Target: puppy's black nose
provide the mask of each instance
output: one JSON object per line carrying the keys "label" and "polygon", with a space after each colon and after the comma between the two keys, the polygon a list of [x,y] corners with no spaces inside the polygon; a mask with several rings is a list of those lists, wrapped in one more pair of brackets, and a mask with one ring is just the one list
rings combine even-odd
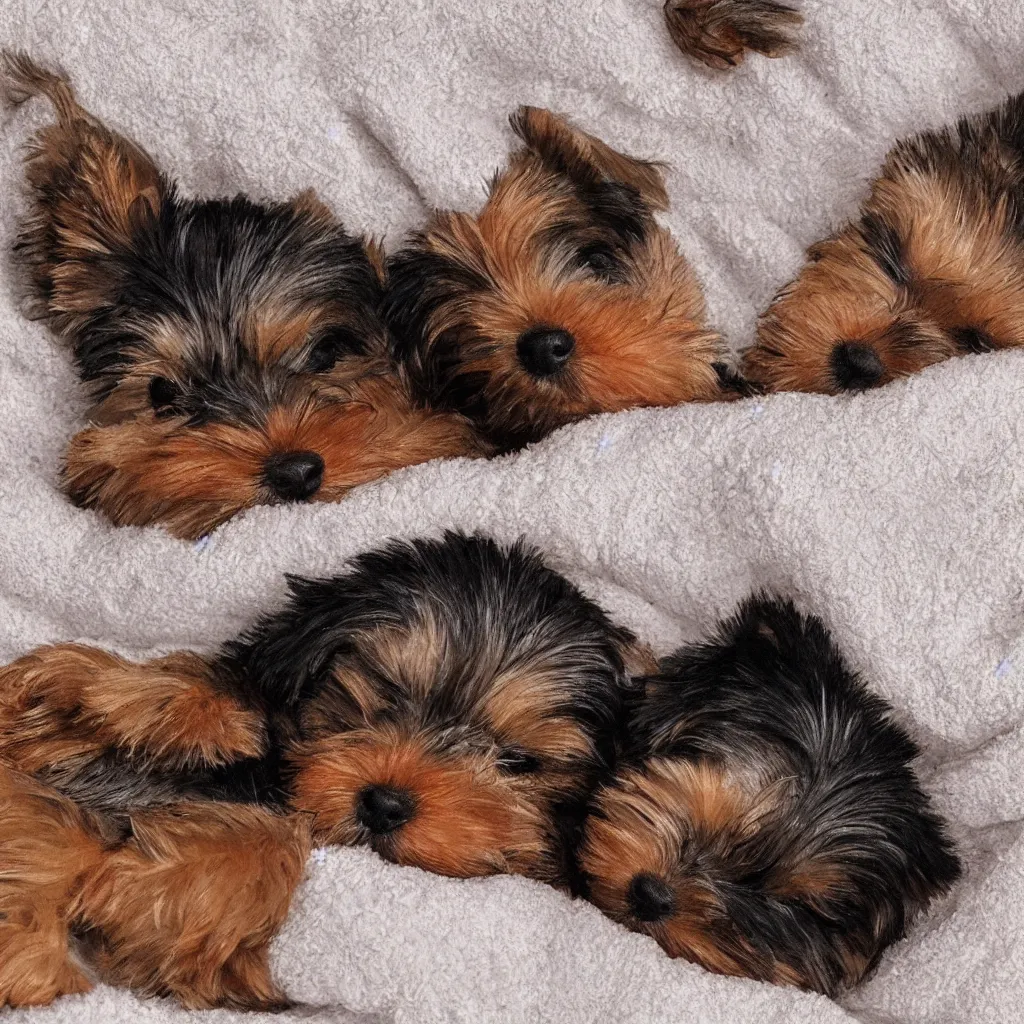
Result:
{"label": "puppy's black nose", "polygon": [[317,492],[322,484],[324,468],[324,461],[317,453],[306,451],[275,454],[266,460],[264,467],[264,475],[267,482],[277,497],[287,501],[299,501],[307,499]]}
{"label": "puppy's black nose", "polygon": [[862,390],[876,386],[884,373],[884,365],[875,350],[866,344],[854,342],[843,342],[836,345],[831,354],[830,361],[832,375],[839,388],[843,390]]}
{"label": "puppy's black nose", "polygon": [[363,788],[358,795],[355,810],[355,815],[358,822],[376,836],[383,836],[392,833],[412,819],[415,813],[415,800],[409,792],[394,787],[383,785],[371,785]]}
{"label": "puppy's black nose", "polygon": [[575,347],[575,340],[571,334],[565,330],[544,326],[533,328],[523,333],[517,341],[517,357],[524,369],[533,376],[541,378],[550,376],[558,372],[570,357]]}
{"label": "puppy's black nose", "polygon": [[651,923],[659,921],[669,916],[675,911],[676,905],[674,893],[667,883],[653,875],[644,873],[636,875],[631,881],[627,893],[627,901],[631,912],[638,920]]}

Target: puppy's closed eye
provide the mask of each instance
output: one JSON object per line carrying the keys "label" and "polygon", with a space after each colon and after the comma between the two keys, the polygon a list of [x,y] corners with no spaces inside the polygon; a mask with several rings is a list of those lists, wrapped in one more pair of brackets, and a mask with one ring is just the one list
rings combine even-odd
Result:
{"label": "puppy's closed eye", "polygon": [[311,373],[323,373],[332,369],[343,356],[351,354],[361,354],[365,349],[365,344],[354,332],[342,327],[333,327],[319,336],[312,346],[306,359],[304,370]]}

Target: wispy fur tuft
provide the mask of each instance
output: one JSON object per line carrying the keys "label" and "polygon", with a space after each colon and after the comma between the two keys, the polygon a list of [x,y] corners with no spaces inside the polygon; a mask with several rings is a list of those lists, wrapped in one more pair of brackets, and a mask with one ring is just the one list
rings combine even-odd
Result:
{"label": "wispy fur tuft", "polygon": [[791,52],[798,46],[797,31],[803,23],[803,17],[795,7],[772,0],[665,0],[664,15],[672,39],[683,53],[715,69],[731,68],[742,62],[747,50],[753,50],[769,57],[779,57]]}

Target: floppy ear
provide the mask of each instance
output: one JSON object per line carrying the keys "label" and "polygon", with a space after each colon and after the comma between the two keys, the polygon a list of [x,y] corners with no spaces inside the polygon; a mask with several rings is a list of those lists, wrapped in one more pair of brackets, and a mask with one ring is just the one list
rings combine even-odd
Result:
{"label": "floppy ear", "polygon": [[4,52],[0,64],[8,97],[17,103],[39,94],[47,96],[55,107],[57,122],[41,130],[30,145],[25,167],[34,211],[19,236],[18,251],[31,267],[43,315],[53,315],[61,332],[73,331],[90,312],[110,301],[112,288],[110,257],[130,250],[140,228],[154,221],[171,189],[148,154],[131,141],[109,130],[79,105],[65,76],[42,68],[25,55]]}
{"label": "floppy ear", "polygon": [[344,649],[348,641],[344,610],[348,596],[345,578],[311,579],[287,575],[290,597],[287,606],[279,613],[265,617],[244,635],[226,645],[224,655],[271,708],[281,710],[294,708],[315,693],[324,680],[336,655]]}
{"label": "floppy ear", "polygon": [[669,205],[663,174],[663,165],[631,157],[614,150],[605,143],[573,126],[565,119],[543,108],[522,106],[509,118],[512,128],[525,144],[553,172],[565,175],[582,184],[593,185],[605,180],[632,187],[652,209],[665,210]]}

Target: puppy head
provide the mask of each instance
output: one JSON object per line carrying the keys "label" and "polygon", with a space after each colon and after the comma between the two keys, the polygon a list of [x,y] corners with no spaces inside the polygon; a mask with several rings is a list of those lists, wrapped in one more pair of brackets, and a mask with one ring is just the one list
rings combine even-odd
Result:
{"label": "puppy head", "polygon": [[571,829],[611,757],[627,665],[645,654],[630,635],[612,626],[601,611],[521,544],[505,549],[486,539],[449,533],[443,541],[400,542],[355,560],[349,574],[328,581],[296,581],[289,611],[264,623],[233,652],[241,668],[275,704],[292,708],[292,800],[298,808],[312,813],[320,841],[368,845],[389,860],[459,877],[511,871],[554,882],[569,882]]}
{"label": "puppy head", "polygon": [[387,309],[400,355],[417,385],[434,403],[469,414],[500,448],[511,449],[538,439],[561,425],[595,413],[723,397],[713,365],[719,350],[719,338],[706,327],[703,297],[694,273],[652,214],[668,205],[659,167],[621,154],[546,110],[523,107],[510,119],[524,145],[492,182],[487,203],[477,216],[452,212],[436,213],[428,227],[390,261]]}
{"label": "puppy head", "polygon": [[473,445],[468,426],[451,417],[433,417],[415,408],[404,382],[390,371],[385,328],[380,318],[380,255],[372,245],[348,235],[327,208],[309,192],[285,203],[257,204],[245,198],[204,201],[182,199],[145,151],[106,128],[78,106],[65,80],[14,58],[10,71],[26,92],[44,91],[54,100],[59,120],[38,134],[27,160],[33,210],[18,246],[32,276],[39,312],[68,340],[93,398],[89,426],[74,438],[67,453],[64,480],[73,501],[102,511],[118,524],[162,523],[179,536],[197,537],[246,507],[266,502],[337,499],[351,487],[411,458],[460,453]]}
{"label": "puppy head", "polygon": [[744,372],[768,390],[798,390],[831,393],[876,387],[956,355],[1024,345],[1024,280],[1021,275],[1020,212],[1012,198],[1019,186],[1018,161],[1006,159],[1008,140],[1002,134],[1019,119],[1019,103],[1013,101],[978,120],[962,122],[957,129],[931,133],[898,144],[889,155],[858,220],[809,250],[809,261],[795,281],[782,290],[760,320],[756,344],[745,356]]}
{"label": "puppy head", "polygon": [[917,751],[882,701],[869,694],[844,664],[820,620],[802,617],[791,605],[766,597],[748,600],[712,640],[665,658],[659,674],[644,681],[645,695],[634,707],[630,728],[631,745],[613,781],[597,791],[585,829],[579,861],[594,902],[613,918],[656,939],[671,956],[682,956],[715,972],[804,987],[831,994],[860,980],[916,914],[957,879],[960,867],[941,823],[931,811],[909,765]]}
{"label": "puppy head", "polygon": [[964,350],[914,298],[893,232],[866,217],[863,223],[811,248],[809,261],[798,278],[779,293],[759,321],[756,344],[744,354],[743,374],[769,392],[793,390],[831,394],[876,388]]}

